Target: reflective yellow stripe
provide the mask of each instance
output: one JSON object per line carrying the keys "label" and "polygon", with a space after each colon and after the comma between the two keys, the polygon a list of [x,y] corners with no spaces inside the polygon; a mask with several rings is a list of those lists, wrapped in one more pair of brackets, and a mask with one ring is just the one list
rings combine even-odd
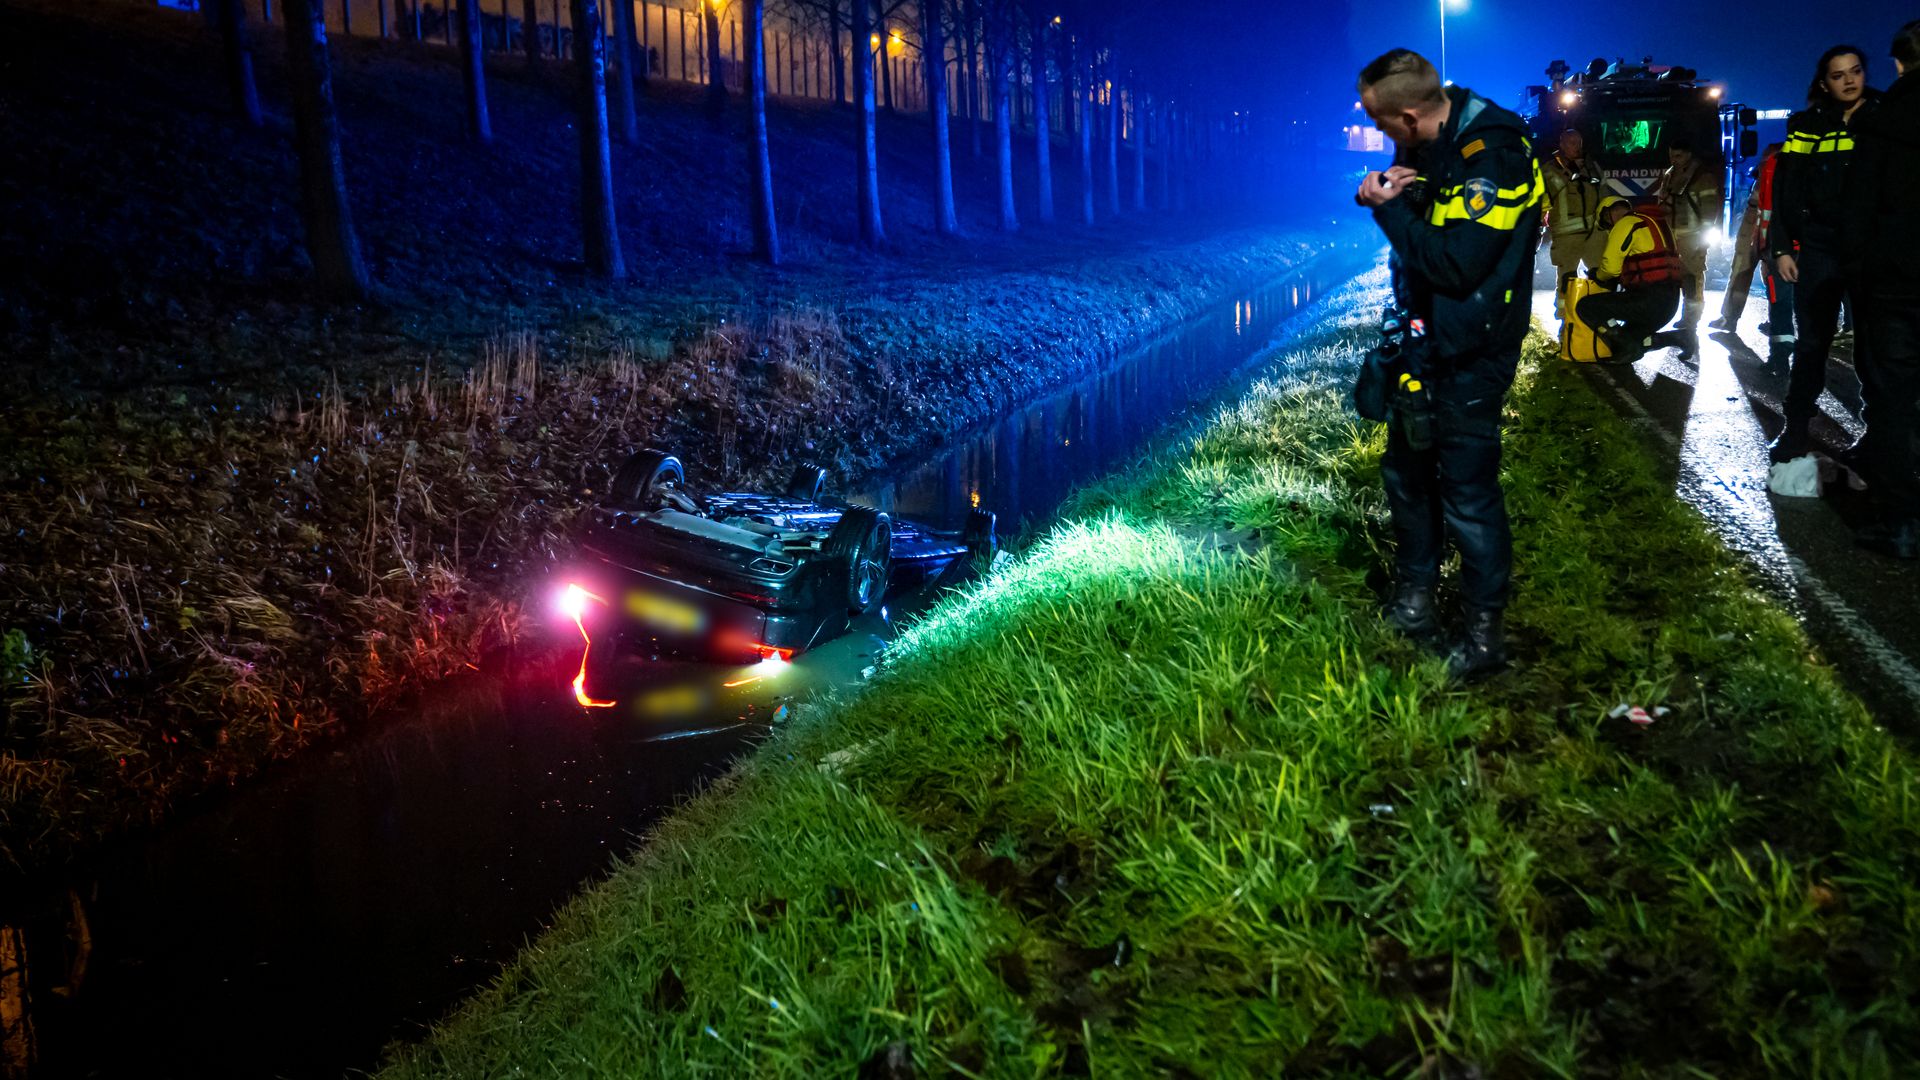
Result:
{"label": "reflective yellow stripe", "polygon": [[1854,141],[1849,130],[1842,130],[1821,133],[1791,132],[1781,152],[1803,154],[1830,152],[1851,152],[1854,148]]}
{"label": "reflective yellow stripe", "polygon": [[1830,134],[1822,138],[1814,149],[1815,153],[1826,152],[1847,152],[1854,149],[1854,141],[1849,133],[1839,132]]}
{"label": "reflective yellow stripe", "polygon": [[1476,219],[1468,209],[1463,192],[1463,185],[1456,185],[1442,190],[1430,209],[1429,224],[1441,227],[1451,221],[1472,221],[1504,231],[1515,229],[1524,213],[1545,200],[1545,185],[1538,160],[1532,160],[1531,165],[1532,176],[1529,182],[1518,187],[1498,189],[1494,206]]}
{"label": "reflective yellow stripe", "polygon": [[1791,132],[1782,148],[1782,153],[1812,153],[1819,140],[1817,136],[1805,134],[1800,132]]}

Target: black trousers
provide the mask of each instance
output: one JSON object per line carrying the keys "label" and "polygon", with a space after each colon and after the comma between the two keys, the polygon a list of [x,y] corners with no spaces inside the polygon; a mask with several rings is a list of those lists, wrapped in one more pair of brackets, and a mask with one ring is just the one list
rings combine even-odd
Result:
{"label": "black trousers", "polygon": [[1595,293],[1581,299],[1575,309],[1581,320],[1597,330],[1603,328],[1609,320],[1618,319],[1625,323],[1624,327],[1610,333],[1612,340],[1636,345],[1662,328],[1670,321],[1680,305],[1681,291],[1677,284],[1633,289],[1623,289],[1607,293]]}
{"label": "black trousers", "polygon": [[1518,361],[1518,345],[1508,351],[1455,364],[1452,372],[1429,380],[1434,406],[1434,444],[1424,452],[1410,448],[1398,422],[1389,423],[1389,443],[1381,465],[1396,541],[1396,581],[1402,587],[1430,587],[1437,584],[1448,536],[1461,556],[1460,590],[1464,604],[1477,609],[1503,609],[1510,593],[1512,537],[1500,481],[1502,407]]}
{"label": "black trousers", "polygon": [[[1822,246],[1803,246],[1798,257],[1799,280],[1793,288],[1798,336],[1783,411],[1789,423],[1806,423],[1817,412],[1817,399],[1825,386],[1827,365],[1838,326],[1843,301],[1857,294],[1834,253]],[[1854,362],[1864,384],[1868,377],[1871,347],[1856,339]],[[1863,410],[1863,419],[1872,424],[1870,408]]]}
{"label": "black trousers", "polygon": [[1915,476],[1920,464],[1914,450],[1914,437],[1920,433],[1920,294],[1904,295],[1875,291],[1860,304],[1861,334],[1866,340],[1873,364],[1862,370],[1863,413],[1871,416],[1862,456],[1876,506],[1883,515],[1893,519],[1920,518],[1920,479]]}

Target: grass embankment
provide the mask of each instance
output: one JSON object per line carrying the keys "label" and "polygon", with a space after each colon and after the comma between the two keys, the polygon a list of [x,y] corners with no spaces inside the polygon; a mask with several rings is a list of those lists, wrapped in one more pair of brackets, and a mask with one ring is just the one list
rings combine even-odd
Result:
{"label": "grass embankment", "polygon": [[21,0],[0,10],[0,201],[18,209],[0,243],[0,878],[58,863],[113,829],[155,818],[181,795],[232,780],[374,712],[516,635],[524,598],[582,503],[628,450],[653,444],[681,451],[702,483],[780,476],[801,456],[857,472],[978,421],[1250,282],[1264,282],[1306,258],[1316,244],[1281,230],[1183,218],[997,234],[987,164],[962,160],[957,181],[966,240],[933,237],[924,120],[888,116],[881,135],[893,248],[876,254],[851,248],[854,120],[824,103],[781,100],[770,111],[789,264],[773,270],[740,258],[738,131],[705,120],[696,86],[656,83],[644,101],[643,143],[615,148],[615,181],[631,281],[596,283],[581,273],[573,208],[577,163],[566,71],[495,57],[490,88],[496,144],[478,147],[462,135],[461,79],[446,50],[361,39],[336,42],[336,83],[356,222],[379,290],[367,305],[333,306],[311,295],[300,232],[278,28],[256,35],[268,126],[245,131],[227,109],[216,38],[196,14],[123,4]]}
{"label": "grass embankment", "polygon": [[[1349,322],[1298,346],[1287,379],[1261,385],[1158,470],[1095,492],[1009,569],[933,612],[857,698],[812,710],[730,780],[676,813],[629,865],[573,903],[495,986],[388,1067],[387,1077],[538,1075],[1143,1075],[1895,1075],[1920,1052],[1916,770],[1813,656],[1803,635],[1670,492],[1628,432],[1536,336],[1509,410],[1508,483],[1519,543],[1518,670],[1466,691],[1383,628],[1374,611],[1387,553],[1377,475],[1382,434],[1351,421],[1341,385],[1365,329]],[[1622,700],[1672,710],[1647,728],[1606,716]]]}

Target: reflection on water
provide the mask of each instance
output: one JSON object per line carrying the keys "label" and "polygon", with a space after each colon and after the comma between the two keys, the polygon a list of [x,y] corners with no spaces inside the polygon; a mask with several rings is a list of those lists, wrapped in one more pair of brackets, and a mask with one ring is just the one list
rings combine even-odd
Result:
{"label": "reflection on water", "polygon": [[[1174,419],[1217,396],[1222,381],[1249,362],[1251,347],[1266,342],[1283,320],[1311,304],[1324,290],[1321,276],[1302,274],[1256,292],[1186,326],[1097,375],[1054,392],[986,426],[939,457],[903,471],[855,497],[887,511],[936,523],[958,521],[971,506],[983,506],[999,514],[1003,535],[1012,536],[1047,519],[1073,489],[1109,472]],[[1327,283],[1345,279],[1324,271]]]}
{"label": "reflection on water", "polygon": [[[604,873],[665,810],[723,769],[813,691],[858,682],[877,664],[894,630],[886,617],[867,617],[845,635],[786,664],[737,667],[634,661],[615,673],[605,708],[578,708],[572,683],[581,655],[561,627],[553,656],[437,686],[415,715],[339,751],[309,755],[298,769],[188,813],[137,845],[105,853],[84,871],[0,912],[0,1076],[38,1050],[46,1074],[159,1077],[328,1076],[373,1065],[387,1040],[411,1037],[495,972],[583,882]],[[936,523],[956,523],[974,505],[998,512],[1004,535],[1045,520],[1072,488],[1105,472],[1185,411],[1206,401],[1281,321],[1320,294],[1319,282],[1305,276],[1247,296],[1092,377],[1059,390],[956,443],[949,453],[898,473],[865,497],[883,508]],[[896,595],[889,604],[897,620],[922,601]]]}

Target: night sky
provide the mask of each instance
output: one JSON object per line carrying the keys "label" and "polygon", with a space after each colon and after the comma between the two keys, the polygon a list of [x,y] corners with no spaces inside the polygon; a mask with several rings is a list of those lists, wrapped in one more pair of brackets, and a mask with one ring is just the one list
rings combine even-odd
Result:
{"label": "night sky", "polygon": [[[1514,106],[1522,85],[1545,82],[1544,69],[1557,57],[1579,70],[1595,57],[1639,59],[1651,54],[1656,64],[1682,64],[1728,86],[1728,99],[1763,108],[1792,108],[1801,105],[1817,57],[1829,44],[1855,44],[1866,50],[1871,85],[1884,89],[1895,76],[1887,48],[1897,28],[1920,15],[1920,5],[1857,0],[1832,3],[1759,0],[1723,5],[1688,3],[1545,3],[1514,0],[1454,0],[1447,17],[1447,74],[1503,105]],[[1385,49],[1402,44],[1439,61],[1438,0],[1377,0],[1347,8],[1348,67],[1354,70]]]}

